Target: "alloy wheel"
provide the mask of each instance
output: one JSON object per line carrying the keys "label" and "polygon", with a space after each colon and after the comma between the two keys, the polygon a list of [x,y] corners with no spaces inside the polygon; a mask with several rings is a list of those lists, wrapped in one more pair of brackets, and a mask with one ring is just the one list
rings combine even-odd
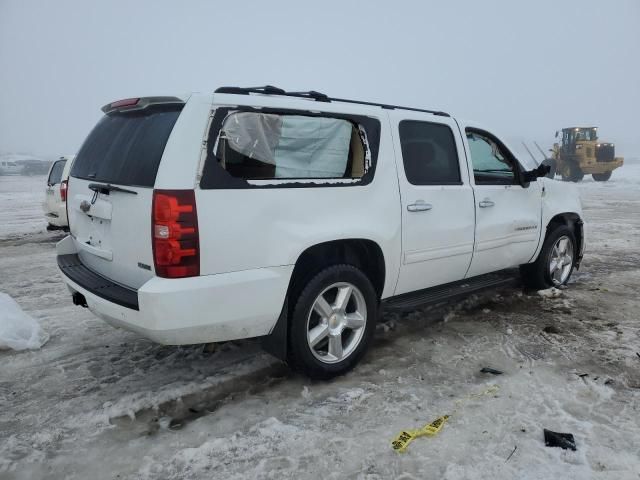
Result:
{"label": "alloy wheel", "polygon": [[337,363],[349,357],[356,349],[363,337],[367,320],[367,311],[365,299],[361,291],[353,284],[346,282],[339,282],[331,285],[325,289],[318,295],[311,308],[307,318],[307,340],[309,348],[315,357],[324,363]]}
{"label": "alloy wheel", "polygon": [[550,254],[549,271],[553,284],[557,286],[565,283],[571,272],[573,265],[574,257],[573,248],[573,244],[571,240],[568,236],[564,235],[556,240]]}

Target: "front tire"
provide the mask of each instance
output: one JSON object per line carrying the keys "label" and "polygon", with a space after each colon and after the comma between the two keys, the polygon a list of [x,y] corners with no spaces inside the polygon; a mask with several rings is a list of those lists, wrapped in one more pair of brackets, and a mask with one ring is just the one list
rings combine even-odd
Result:
{"label": "front tire", "polygon": [[568,174],[566,177],[563,173],[563,181],[580,182],[584,177],[584,173],[580,167],[578,163],[571,161],[567,166],[568,170]]}
{"label": "front tire", "polygon": [[608,172],[598,174],[594,173],[592,176],[594,180],[600,182],[604,182],[609,180],[612,174],[612,170]]}
{"label": "front tire", "polygon": [[289,342],[289,362],[293,368],[312,378],[325,379],[344,374],[353,368],[366,352],[374,334],[377,317],[378,301],[376,292],[371,282],[364,273],[354,266],[341,264],[331,266],[321,271],[307,283],[298,297],[290,317]]}
{"label": "front tire", "polygon": [[522,265],[520,269],[523,281],[526,287],[537,290],[564,285],[568,282],[575,265],[577,251],[577,246],[573,230],[565,225],[559,225],[547,234],[543,247],[536,261],[530,264]]}

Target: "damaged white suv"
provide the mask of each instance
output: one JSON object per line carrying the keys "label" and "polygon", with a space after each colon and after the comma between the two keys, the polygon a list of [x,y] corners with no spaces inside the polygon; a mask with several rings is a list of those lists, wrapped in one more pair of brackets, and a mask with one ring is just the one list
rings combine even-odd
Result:
{"label": "damaged white suv", "polygon": [[446,113],[332,98],[316,92],[288,92],[270,86],[257,88],[224,87],[209,95],[134,98],[110,103],[77,155],[68,183],[68,214],[71,234],[57,244],[57,262],[76,304],[85,306],[110,324],[129,329],[163,344],[193,344],[261,336],[267,349],[310,376],[326,378],[349,370],[361,359],[371,341],[380,309],[409,309],[514,281],[513,267],[518,267],[526,284],[538,288],[564,284],[580,261],[585,243],[580,200],[574,187],[545,178],[545,166],[528,172],[499,138],[481,127],[457,121]]}

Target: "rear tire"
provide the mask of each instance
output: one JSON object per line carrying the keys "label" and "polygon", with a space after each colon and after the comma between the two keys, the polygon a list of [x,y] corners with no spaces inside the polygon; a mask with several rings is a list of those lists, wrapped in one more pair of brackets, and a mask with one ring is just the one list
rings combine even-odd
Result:
{"label": "rear tire", "polygon": [[363,272],[351,265],[341,264],[328,267],[318,273],[304,287],[296,300],[290,317],[289,340],[289,363],[295,369],[312,378],[327,379],[346,373],[358,363],[368,348],[373,336],[377,319],[378,301],[377,295],[371,282]]}
{"label": "rear tire", "polygon": [[538,290],[565,285],[568,281],[572,274],[577,256],[577,244],[573,230],[565,225],[558,225],[547,234],[541,251],[536,261],[530,264],[521,265],[520,270],[523,282],[527,288]]}
{"label": "rear tire", "polygon": [[600,182],[604,182],[609,180],[612,174],[611,170],[609,172],[597,174],[596,173],[592,174],[593,179],[596,181]]}

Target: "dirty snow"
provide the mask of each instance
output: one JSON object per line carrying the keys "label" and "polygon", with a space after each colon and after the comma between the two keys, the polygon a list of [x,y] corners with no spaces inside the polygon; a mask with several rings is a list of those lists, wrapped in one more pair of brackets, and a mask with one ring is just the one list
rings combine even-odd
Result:
{"label": "dirty snow", "polygon": [[[129,332],[114,329],[73,304],[55,269],[54,246],[60,235],[43,233],[44,223],[38,217],[42,178],[0,177],[0,290],[10,295],[51,334],[41,351],[0,351],[0,479],[68,478],[73,479],[323,478],[402,479],[440,478],[445,479],[640,479],[640,325],[638,321],[640,271],[640,164],[627,164],[605,184],[586,180],[579,185],[588,223],[589,243],[583,265],[566,290],[527,295],[511,289],[488,293],[458,305],[383,317],[372,351],[352,374],[329,382],[314,382],[290,372],[251,341],[226,343],[213,350],[202,346],[170,347],[156,345]],[[418,428],[439,416],[454,413],[437,437],[416,439],[402,455],[391,450],[390,442],[400,430]],[[575,434],[577,452],[544,447],[542,428]],[[500,388],[494,395],[473,396],[495,384]],[[479,372],[485,365],[505,372],[498,376]]]}

